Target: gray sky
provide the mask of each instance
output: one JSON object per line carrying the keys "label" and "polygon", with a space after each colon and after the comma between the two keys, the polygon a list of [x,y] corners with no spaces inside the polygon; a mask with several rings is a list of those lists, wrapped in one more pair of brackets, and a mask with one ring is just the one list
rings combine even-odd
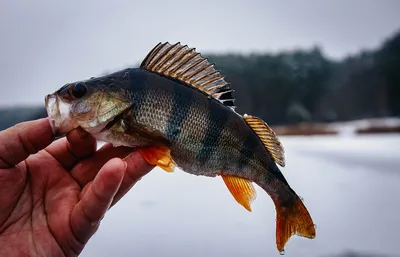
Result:
{"label": "gray sky", "polygon": [[350,53],[354,53],[363,48],[374,48],[400,27],[400,0],[345,0],[325,1],[321,0],[231,1],[202,0],[198,1],[88,1],[11,1],[0,0],[0,106],[18,104],[43,104],[44,95],[57,89],[65,83],[83,79],[136,64],[141,61],[152,47],[160,41],[179,42],[196,48],[201,52],[224,52],[231,51],[247,53],[255,51],[274,51],[296,47],[310,47],[315,44],[321,45],[329,57],[340,58]]}

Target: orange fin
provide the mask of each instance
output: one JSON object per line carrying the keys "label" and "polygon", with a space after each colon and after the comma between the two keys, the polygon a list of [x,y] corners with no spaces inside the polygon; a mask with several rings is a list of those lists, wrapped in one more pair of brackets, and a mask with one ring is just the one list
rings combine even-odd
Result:
{"label": "orange fin", "polygon": [[276,234],[276,242],[279,252],[284,253],[284,247],[287,242],[293,234],[311,239],[315,238],[316,234],[314,225],[311,217],[303,203],[298,196],[295,201],[291,207],[287,207],[279,206],[276,201],[275,203],[277,211]]}
{"label": "orange fin", "polygon": [[233,196],[237,202],[243,206],[246,209],[251,212],[251,204],[254,200],[256,197],[256,192],[254,187],[250,181],[246,179],[238,177],[232,176],[223,175],[220,177],[222,177],[226,185]]}
{"label": "orange fin", "polygon": [[155,165],[163,169],[168,172],[173,172],[175,167],[175,165],[171,157],[169,148],[168,148],[164,146],[152,146],[152,147],[141,149],[139,149],[139,151],[147,162],[153,165]]}

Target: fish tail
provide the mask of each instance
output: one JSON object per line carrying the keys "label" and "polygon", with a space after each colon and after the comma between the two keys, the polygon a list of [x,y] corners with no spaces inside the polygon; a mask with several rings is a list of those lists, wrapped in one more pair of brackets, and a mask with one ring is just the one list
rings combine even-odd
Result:
{"label": "fish tail", "polygon": [[279,252],[283,254],[285,245],[291,237],[292,235],[296,235],[307,238],[312,239],[316,237],[315,226],[311,217],[308,211],[299,196],[292,190],[277,180],[272,187],[271,184],[261,187],[272,197],[276,210],[276,245]]}
{"label": "fish tail", "polygon": [[284,247],[285,245],[292,235],[296,234],[296,235],[312,239],[315,238],[315,227],[311,217],[303,203],[297,195],[295,200],[291,206],[285,207],[275,203],[277,213],[276,228],[276,241],[277,247],[280,252],[284,252]]}

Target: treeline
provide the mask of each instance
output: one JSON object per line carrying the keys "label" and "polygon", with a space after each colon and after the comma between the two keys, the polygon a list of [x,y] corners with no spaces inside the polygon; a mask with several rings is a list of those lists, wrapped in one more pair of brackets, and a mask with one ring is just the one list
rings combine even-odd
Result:
{"label": "treeline", "polygon": [[400,32],[386,40],[379,49],[371,51],[363,51],[354,56],[350,56],[341,61],[336,61],[326,58],[319,46],[309,50],[297,50],[275,54],[265,54],[241,55],[235,54],[215,55],[206,55],[225,76],[235,90],[236,105],[238,112],[252,114],[262,118],[272,125],[285,124],[292,124],[302,122],[322,122],[341,121],[373,117],[400,116]]}
{"label": "treeline", "polygon": [[[364,51],[340,61],[331,60],[324,56],[323,51],[318,46],[308,50],[298,50],[273,54],[255,54],[246,56],[237,54],[206,55],[226,77],[227,81],[231,83],[235,91],[237,111],[242,114],[246,113],[258,116],[266,121],[271,125],[295,124],[301,122],[320,122],[343,121],[366,118],[390,116],[400,116],[400,31],[387,40],[376,50]],[[21,121],[45,117],[46,113],[43,107],[19,108],[7,110],[0,110],[0,129],[4,129]]]}

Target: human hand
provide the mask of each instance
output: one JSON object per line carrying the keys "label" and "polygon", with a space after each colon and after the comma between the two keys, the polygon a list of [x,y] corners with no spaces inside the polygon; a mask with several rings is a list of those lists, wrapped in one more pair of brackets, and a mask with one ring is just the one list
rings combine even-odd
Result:
{"label": "human hand", "polygon": [[149,172],[153,167],[146,162],[139,153],[129,148],[120,147],[115,148],[108,144],[96,151],[96,140],[81,129],[72,130],[66,137],[53,142],[53,134],[47,118],[19,124],[0,133],[0,256],[78,256],[90,238],[97,230],[102,218],[110,207],[120,200],[123,195],[143,176]]}

